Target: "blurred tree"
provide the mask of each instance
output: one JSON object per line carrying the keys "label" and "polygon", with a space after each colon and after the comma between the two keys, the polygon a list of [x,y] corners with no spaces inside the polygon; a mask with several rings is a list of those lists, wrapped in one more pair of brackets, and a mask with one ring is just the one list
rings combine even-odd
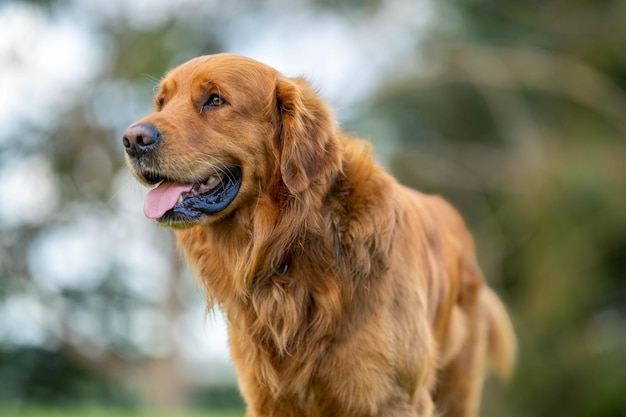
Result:
{"label": "blurred tree", "polygon": [[[184,270],[176,254],[171,234],[146,222],[143,226],[126,218],[130,212],[125,200],[134,195],[132,205],[140,205],[139,187],[130,190],[119,139],[125,126],[151,109],[153,87],[166,69],[194,54],[218,52],[219,43],[214,32],[218,26],[199,14],[183,23],[168,17],[139,24],[122,10],[109,14],[94,4],[34,1],[29,8],[5,3],[22,14],[35,16],[42,26],[54,25],[63,16],[76,16],[82,24],[89,23],[96,47],[102,51],[102,60],[87,88],[65,91],[56,115],[49,122],[17,120],[15,129],[4,132],[0,142],[0,161],[3,167],[2,206],[5,212],[0,223],[0,310],[5,324],[20,316],[22,324],[29,307],[38,320],[31,320],[32,328],[44,333],[24,341],[15,340],[21,329],[0,331],[0,403],[23,405],[30,403],[71,404],[73,396],[86,401],[103,401],[112,405],[139,402],[154,408],[181,408],[188,400],[178,345],[177,324],[190,295],[181,279]],[[26,188],[44,193],[41,203],[50,208],[38,210],[36,200],[25,200],[23,214],[8,199]],[[17,48],[15,56],[2,56],[7,69],[18,72],[28,70],[26,55]],[[38,39],[31,37],[26,39],[37,48]],[[90,388],[94,395],[85,395]]]}
{"label": "blurred tree", "polygon": [[0,355],[0,378],[3,382],[0,392],[0,404],[14,408],[28,404],[35,407],[40,406],[74,407],[84,405],[89,405],[94,402],[105,401],[109,405],[121,407],[131,407],[137,405],[128,394],[101,380],[95,379],[83,370],[75,365],[65,357],[52,350],[37,348],[22,348],[12,350],[1,350]]}
{"label": "blurred tree", "polygon": [[626,159],[625,85],[626,59],[622,51],[626,46],[623,21],[626,4],[618,2],[526,3],[511,4],[488,0],[460,1],[437,2],[438,20],[432,35],[418,53],[429,65],[389,79],[380,89],[369,109],[348,125],[358,132],[385,132],[372,140],[390,140],[403,146],[403,152],[393,154],[390,164],[402,182],[423,190],[442,194],[460,207],[477,236],[479,252],[487,278],[504,294],[514,314],[521,343],[520,367],[506,397],[486,395],[485,415],[614,416],[626,414],[626,399],[621,391],[626,384],[626,341],[624,337],[626,326],[626,172],[622,161]]}
{"label": "blurred tree", "polygon": [[[626,5],[622,2],[498,2],[494,0],[433,1],[432,36],[414,41],[416,53],[403,55],[381,79],[378,91],[344,126],[373,140],[402,182],[425,191],[441,193],[460,208],[477,236],[480,258],[488,278],[510,302],[521,341],[519,372],[505,395],[488,395],[501,387],[489,385],[484,415],[616,416],[625,414],[626,358],[626,225],[625,160],[626,56]],[[314,10],[368,27],[371,17],[385,14],[399,3],[381,0],[331,2],[326,0],[296,2],[235,0],[226,8],[214,2],[188,2],[174,9],[165,2],[151,3],[149,13],[130,2],[35,1],[2,3],[1,7],[29,4],[38,19],[31,30],[67,19],[82,26],[100,56],[85,58],[84,65],[98,65],[86,84],[64,90],[55,105],[42,109],[37,90],[26,105],[39,110],[34,118],[15,121],[0,131],[0,194],[11,201],[0,201],[0,403],[20,404],[36,399],[49,403],[80,396],[116,404],[135,404],[138,400],[153,407],[177,407],[190,400],[182,376],[175,332],[184,305],[190,301],[169,233],[138,222],[130,214],[139,205],[140,189],[127,176],[119,143],[124,127],[149,111],[153,89],[165,70],[193,56],[222,51],[229,37],[254,36],[265,27]],[[0,55],[3,73],[26,71],[30,63],[24,52],[36,49],[28,32],[9,53]],[[218,392],[215,396],[237,403],[236,395]],[[19,341],[13,327],[22,326]],[[37,55],[38,66],[49,63]]]}

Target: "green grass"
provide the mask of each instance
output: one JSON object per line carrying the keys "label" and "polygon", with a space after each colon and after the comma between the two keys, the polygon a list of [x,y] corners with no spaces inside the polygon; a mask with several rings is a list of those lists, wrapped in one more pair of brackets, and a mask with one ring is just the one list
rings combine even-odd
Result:
{"label": "green grass", "polygon": [[240,411],[210,411],[202,412],[198,411],[190,412],[169,412],[138,410],[122,410],[100,409],[92,409],[74,409],[70,410],[62,409],[41,409],[19,410],[0,410],[0,417],[243,417],[244,413]]}

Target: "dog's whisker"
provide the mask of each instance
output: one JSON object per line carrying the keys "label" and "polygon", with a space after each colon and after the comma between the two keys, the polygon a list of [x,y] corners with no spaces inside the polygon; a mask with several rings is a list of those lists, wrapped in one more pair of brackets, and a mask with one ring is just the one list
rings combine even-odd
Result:
{"label": "dog's whisker", "polygon": [[228,167],[215,158],[210,156],[211,155],[206,155],[206,156],[211,158],[218,162],[219,165],[217,165],[207,161],[198,160],[198,163],[210,166],[213,170],[222,172],[225,175],[232,181],[236,180],[235,179],[232,175],[228,169]]}
{"label": "dog's whisker", "polygon": [[209,164],[219,169],[221,169],[225,170],[228,166],[216,157],[210,154],[202,152],[200,152],[199,155],[212,161],[214,161],[214,163],[205,160],[199,159],[198,162],[205,164]]}

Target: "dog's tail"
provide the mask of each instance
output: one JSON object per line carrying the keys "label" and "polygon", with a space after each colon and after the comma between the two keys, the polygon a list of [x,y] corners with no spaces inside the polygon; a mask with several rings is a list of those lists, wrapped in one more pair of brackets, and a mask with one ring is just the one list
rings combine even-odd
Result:
{"label": "dog's tail", "polygon": [[506,311],[504,306],[496,294],[486,286],[482,292],[482,305],[486,322],[488,363],[498,376],[506,380],[510,378],[515,367],[517,351],[517,344],[515,335],[511,321]]}

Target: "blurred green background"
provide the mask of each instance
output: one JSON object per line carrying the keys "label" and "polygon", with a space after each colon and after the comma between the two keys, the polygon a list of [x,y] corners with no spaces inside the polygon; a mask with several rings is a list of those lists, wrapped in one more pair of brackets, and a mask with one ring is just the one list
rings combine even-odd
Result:
{"label": "blurred green background", "polygon": [[166,70],[194,56],[225,51],[247,55],[270,64],[289,76],[307,75],[333,108],[343,127],[373,141],[379,161],[405,184],[446,197],[463,213],[477,239],[480,260],[487,278],[509,305],[520,341],[519,367],[508,386],[489,380],[483,403],[482,416],[626,417],[626,1],[370,0],[227,1],[35,0],[0,3],[0,416],[124,416],[243,415],[243,407],[228,358],[224,325],[219,312],[206,315],[202,295],[178,257],[170,234],[142,217],[142,191],[123,166],[121,136],[127,125],[150,111],[155,85]]}

